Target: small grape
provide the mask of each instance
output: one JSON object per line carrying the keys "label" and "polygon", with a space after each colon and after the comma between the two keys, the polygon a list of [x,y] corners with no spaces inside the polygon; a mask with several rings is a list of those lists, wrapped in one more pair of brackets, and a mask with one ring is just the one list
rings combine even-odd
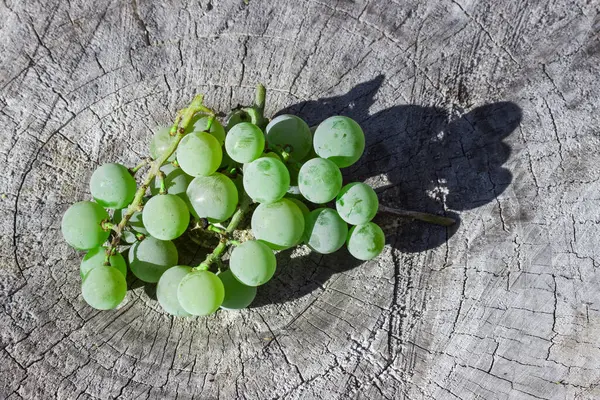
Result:
{"label": "small grape", "polygon": [[[224,128],[218,120],[214,119],[208,132],[218,140],[220,146],[223,146],[226,136]],[[206,115],[199,118],[197,116],[185,133],[196,132],[205,132],[209,119]]]}
{"label": "small grape", "polygon": [[120,164],[112,163],[107,163],[97,168],[92,175],[90,182],[90,191],[97,203],[106,208],[119,209],[128,205],[134,198],[136,191],[136,184],[135,180],[126,167]]}
{"label": "small grape", "polygon": [[[151,157],[155,160],[159,158],[167,149],[172,143],[175,139],[175,137],[170,135],[170,131],[171,127],[157,127],[153,136],[150,143],[150,153]],[[168,159],[169,162],[175,161],[176,157],[175,151]]]}
{"label": "small grape", "polygon": [[[177,167],[170,163],[161,166],[160,170],[165,174],[164,183],[168,194],[176,195],[182,198],[185,202],[187,198],[185,194],[189,184],[193,179],[193,177],[185,173],[181,168]],[[151,181],[150,190],[152,195],[158,195],[160,191],[160,180],[155,178]]]}
{"label": "small grape", "polygon": [[316,158],[306,162],[300,170],[298,177],[299,187],[300,191],[305,198],[313,203],[322,204],[334,199],[339,192],[342,186],[342,176],[340,171],[336,164],[329,160],[322,158]]}
{"label": "small grape", "polygon": [[79,250],[88,250],[100,246],[108,239],[110,232],[103,229],[101,225],[102,222],[109,219],[108,213],[99,204],[88,201],[83,201],[74,204],[68,208],[63,216],[61,224],[61,231],[66,242],[73,247]]}
{"label": "small grape", "polygon": [[306,215],[310,213],[310,211],[306,204],[300,200],[296,198],[290,197],[285,197],[287,198],[291,201],[298,206],[304,216],[306,217]]}
{"label": "small grape", "polygon": [[[142,212],[137,211],[133,213],[128,222],[128,226],[132,229],[125,229],[122,233],[122,238],[126,243],[131,244],[135,243],[137,240],[136,233],[139,233],[143,235],[149,235],[148,231],[144,227],[142,219]],[[115,210],[113,219],[116,223],[120,223],[123,215],[127,212],[127,207],[119,210]]]}
{"label": "small grape", "polygon": [[224,287],[222,282],[214,273],[204,270],[194,270],[183,277],[179,285],[177,294],[180,305],[187,312],[193,315],[199,316],[212,314],[220,307],[224,299]]}
{"label": "small grape", "polygon": [[285,150],[289,145],[291,148],[290,154],[293,160],[300,161],[309,153],[312,146],[312,135],[309,126],[299,117],[292,115],[285,114],[278,116],[269,122],[266,128],[266,139],[270,146],[278,146]]}
{"label": "small grape", "polygon": [[229,115],[227,119],[226,131],[228,132],[236,125],[243,122],[251,122],[251,118],[245,111],[241,110],[236,110]]}
{"label": "small grape", "polygon": [[385,245],[385,235],[381,228],[373,222],[368,222],[365,224],[352,227],[348,235],[347,243],[347,247],[352,256],[360,260],[370,260],[378,256],[382,251]]}
{"label": "small grape", "polygon": [[273,249],[282,250],[297,245],[301,240],[305,226],[303,213],[296,204],[288,199],[284,198],[276,202],[268,204],[260,204],[253,213],[251,221],[251,228],[254,235],[257,239],[262,241]]}
{"label": "small grape", "polygon": [[227,270],[218,274],[224,287],[224,300],[220,308],[232,310],[242,309],[248,307],[255,298],[257,291],[256,287],[248,286],[242,283],[236,279],[230,270]]}
{"label": "small grape", "polygon": [[364,134],[359,124],[350,118],[343,116],[333,116],[323,121],[316,129],[313,140],[315,152],[321,157],[333,161],[338,167],[342,168],[347,167],[355,163],[363,154],[365,147],[365,139]]}
{"label": "small grape", "polygon": [[195,178],[190,184],[187,190],[187,194],[190,200],[193,212],[198,217],[207,218],[212,222],[221,222],[231,217],[235,211],[238,201],[238,192],[234,183],[226,176],[220,173],[216,173],[210,176]]}
{"label": "small grape", "polygon": [[179,284],[186,275],[192,271],[192,267],[179,265],[170,268],[165,271],[160,278],[157,285],[156,292],[157,299],[159,303],[167,313],[177,316],[189,316],[190,314],[184,310],[179,302],[177,293],[178,293]]}
{"label": "small grape", "polygon": [[128,254],[129,267],[133,274],[142,281],[153,283],[158,281],[162,274],[168,269],[176,265],[178,261],[178,254],[176,246],[170,241],[165,241],[157,239],[151,236],[147,236],[144,240],[134,243],[130,248]]}
{"label": "small grape", "polygon": [[370,186],[363,183],[355,182],[344,186],[341,190],[336,199],[336,209],[343,220],[353,225],[360,225],[368,222],[374,218],[378,210],[378,198],[376,193]]}
{"label": "small grape", "polygon": [[[82,280],[89,271],[96,267],[104,265],[106,251],[105,247],[101,246],[90,250],[84,257],[80,265],[80,275]],[[127,265],[121,253],[117,253],[110,256],[109,261],[110,265],[120,271],[125,278],[127,275]]]}
{"label": "small grape", "polygon": [[101,310],[107,310],[116,308],[122,301],[125,297],[127,289],[126,280],[122,273],[114,267],[101,265],[94,268],[87,273],[82,283],[82,295],[85,301],[92,307]]}
{"label": "small grape", "polygon": [[249,122],[243,122],[237,124],[230,129],[225,141],[225,147],[226,151],[233,160],[240,163],[247,163],[255,160],[261,155],[264,149],[265,143],[264,135],[259,127]]}
{"label": "small grape", "polygon": [[276,268],[276,259],[272,249],[262,242],[255,240],[249,240],[235,247],[231,254],[230,263],[230,269],[237,280],[248,286],[259,286],[269,281],[272,277]]}
{"label": "small grape", "polygon": [[163,240],[172,240],[182,235],[188,227],[190,218],[190,213],[186,204],[180,197],[170,194],[153,196],[146,204],[143,209],[143,220],[144,226],[153,237]]}
{"label": "small grape", "polygon": [[280,161],[271,157],[262,157],[250,163],[247,168],[243,176],[243,182],[246,193],[256,202],[263,203],[271,203],[280,199],[285,195],[290,185],[290,180],[289,173],[285,165]]}
{"label": "small grape", "polygon": [[319,208],[309,213],[305,218],[305,227],[304,238],[308,246],[313,250],[321,254],[330,254],[340,249],[345,243],[348,233],[348,226],[335,210],[328,208]]}
{"label": "small grape", "polygon": [[203,132],[193,132],[183,137],[177,148],[177,160],[180,166],[186,174],[196,177],[201,176],[207,176],[212,174],[217,170],[221,163],[222,159],[222,149],[217,139],[210,134]]}

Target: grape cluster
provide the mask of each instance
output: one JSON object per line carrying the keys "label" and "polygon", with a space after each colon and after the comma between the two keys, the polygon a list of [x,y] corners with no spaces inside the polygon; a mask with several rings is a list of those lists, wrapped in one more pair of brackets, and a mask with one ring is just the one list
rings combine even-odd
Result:
{"label": "grape cluster", "polygon": [[[256,295],[257,287],[269,281],[276,271],[276,251],[304,244],[317,253],[326,254],[335,252],[345,245],[353,256],[361,260],[371,260],[381,253],[385,243],[384,232],[372,221],[378,210],[378,199],[373,189],[361,182],[344,184],[340,169],[354,164],[364,152],[365,140],[361,126],[346,116],[332,116],[312,130],[299,116],[281,115],[268,122],[262,115],[264,105],[235,110],[224,128],[212,111],[202,106],[183,109],[173,128],[157,128],[150,144],[149,172],[142,184],[136,183],[135,174],[142,166],[130,170],[122,165],[113,163],[101,165],[91,176],[90,189],[94,201],[75,202],[64,214],[61,229],[66,242],[76,249],[87,251],[80,266],[83,299],[92,307],[103,310],[116,308],[125,298],[127,267],[140,281],[157,283],[157,299],[165,311],[175,316],[208,315],[219,309],[239,309],[249,306]],[[178,252],[173,240],[201,225],[219,239],[216,248],[196,267],[179,265]],[[233,236],[233,232],[250,212],[250,237],[243,240]],[[117,250],[129,245],[126,260]],[[222,258],[228,247],[233,247],[226,264]]]}

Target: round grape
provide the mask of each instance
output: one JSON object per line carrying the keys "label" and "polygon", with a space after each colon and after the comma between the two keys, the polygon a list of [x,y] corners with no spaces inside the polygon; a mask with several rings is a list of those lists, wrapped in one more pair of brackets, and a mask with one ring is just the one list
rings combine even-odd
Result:
{"label": "round grape", "polygon": [[299,189],[303,196],[308,200],[314,203],[320,204],[325,203],[335,198],[342,186],[342,176],[340,171],[336,164],[329,160],[321,158],[316,158],[306,162],[300,170],[298,177]]}
{"label": "round grape", "polygon": [[221,222],[231,217],[235,211],[238,201],[238,192],[234,183],[226,176],[220,173],[216,173],[210,176],[195,178],[188,187],[187,192],[194,214],[198,217],[207,218],[212,222]]}
{"label": "round grape", "polygon": [[[104,265],[106,251],[105,247],[101,246],[90,250],[84,257],[80,265],[80,277],[83,279],[89,271],[96,267]],[[115,268],[120,271],[125,278],[127,275],[127,268],[126,263],[123,257],[119,252],[110,256],[109,260],[110,266]]]}
{"label": "round grape", "polygon": [[170,241],[165,241],[149,236],[143,240],[135,243],[130,247],[128,254],[129,267],[133,274],[138,278],[143,281],[151,283],[157,282],[163,273],[178,262],[178,254],[176,246]]}
{"label": "round grape", "polygon": [[[226,136],[224,128],[218,120],[214,119],[208,132],[218,140],[220,146],[223,146]],[[195,119],[185,133],[194,132],[206,132],[206,128],[210,117],[204,116]]]}
{"label": "round grape", "polygon": [[309,153],[312,146],[312,135],[309,126],[299,117],[292,115],[285,114],[276,117],[270,121],[266,128],[266,139],[270,146],[278,146],[285,151],[288,146],[292,148],[289,152],[292,158],[297,161],[301,160]]}
{"label": "round grape", "polygon": [[116,308],[122,301],[125,297],[127,289],[126,280],[122,273],[114,267],[101,265],[89,271],[86,275],[82,283],[82,295],[85,301],[92,307],[101,310],[107,310]]}
{"label": "round grape", "polygon": [[311,212],[305,218],[305,227],[304,238],[307,245],[313,250],[321,254],[330,254],[340,249],[345,243],[348,233],[348,227],[335,210],[328,208],[320,208]]}
{"label": "round grape", "polygon": [[284,198],[276,202],[268,204],[260,204],[253,213],[251,221],[251,229],[256,239],[260,240],[273,249],[282,250],[297,245],[301,240],[305,226],[303,214],[297,205],[289,199]]}
{"label": "round grape", "polygon": [[310,210],[306,204],[300,200],[296,198],[291,197],[287,197],[288,199],[298,206],[298,207],[306,218],[306,215],[310,213]]}
{"label": "round grape", "polygon": [[190,219],[190,213],[186,204],[180,197],[170,194],[153,196],[146,204],[143,209],[143,222],[144,226],[153,237],[163,240],[172,240],[182,235],[188,227]]}
{"label": "round grape", "polygon": [[[167,149],[172,143],[175,139],[175,137],[170,135],[170,127],[157,127],[153,136],[150,143],[150,153],[151,157],[155,160],[159,158]],[[175,152],[169,156],[167,161],[171,162],[176,160],[176,156]]]}
{"label": "round grape", "polygon": [[193,315],[200,316],[212,314],[221,306],[224,298],[224,287],[222,282],[214,273],[204,270],[193,270],[182,279],[179,285],[177,295],[180,304],[185,311]]}
{"label": "round grape", "polygon": [[385,235],[381,228],[373,222],[369,222],[365,224],[352,227],[348,235],[347,243],[347,247],[352,256],[360,260],[370,260],[378,256],[382,251],[385,245]]}
{"label": "round grape", "polygon": [[88,201],[83,201],[74,204],[68,208],[63,216],[61,224],[61,231],[66,242],[73,247],[79,250],[88,250],[100,246],[108,239],[110,232],[103,229],[101,225],[102,222],[109,219],[109,215],[103,207],[96,203]]}
{"label": "round grape", "polygon": [[177,160],[180,166],[186,174],[196,177],[203,176],[207,176],[212,174],[217,170],[221,163],[222,159],[222,149],[217,139],[210,134],[203,132],[193,132],[185,136],[179,144],[177,150]]}
{"label": "round grape", "polygon": [[97,203],[106,208],[119,209],[128,205],[134,198],[136,191],[136,184],[135,180],[126,167],[120,164],[112,163],[108,163],[97,168],[92,175],[90,182],[90,191]]}
{"label": "round grape", "polygon": [[178,293],[179,284],[186,275],[192,271],[192,267],[179,265],[170,268],[163,273],[158,282],[156,290],[156,294],[158,302],[167,313],[177,316],[189,316],[190,314],[184,310],[179,302],[177,293]]}
{"label": "round grape", "polygon": [[250,163],[247,168],[243,176],[243,182],[246,193],[256,202],[263,203],[271,203],[280,199],[285,195],[290,185],[290,178],[289,173],[285,165],[280,161],[271,157],[262,157]]}
{"label": "round grape", "polygon": [[[168,194],[176,195],[182,198],[185,202],[187,198],[185,194],[189,184],[193,179],[193,177],[185,173],[181,168],[177,167],[170,163],[161,166],[160,170],[165,174],[164,184]],[[150,185],[150,190],[152,195],[158,195],[160,191],[160,180],[154,178]]]}
{"label": "round grape", "polygon": [[323,121],[317,128],[314,134],[314,147],[315,151],[320,157],[328,159],[334,162],[338,167],[342,168],[347,167],[355,163],[363,154],[365,147],[365,139],[364,134],[359,124],[350,118],[343,116],[333,116]]}
{"label": "round grape", "polygon": [[262,242],[255,240],[249,240],[235,247],[231,254],[230,263],[230,269],[237,280],[248,286],[259,286],[269,281],[275,272],[276,266],[276,259],[272,249]]}
{"label": "round grape", "polygon": [[227,270],[218,274],[224,287],[224,299],[220,308],[232,310],[242,309],[248,307],[255,298],[257,291],[256,287],[248,286],[242,283],[236,279],[230,270]]}
{"label": "round grape", "polygon": [[264,149],[265,143],[264,135],[259,127],[249,122],[243,122],[237,124],[229,131],[225,141],[225,147],[226,151],[233,160],[240,163],[247,163],[255,160],[261,155]]}
{"label": "round grape", "polygon": [[336,198],[336,209],[343,220],[352,225],[359,225],[367,223],[374,218],[378,210],[378,198],[376,193],[370,186],[363,183],[355,182],[344,186]]}

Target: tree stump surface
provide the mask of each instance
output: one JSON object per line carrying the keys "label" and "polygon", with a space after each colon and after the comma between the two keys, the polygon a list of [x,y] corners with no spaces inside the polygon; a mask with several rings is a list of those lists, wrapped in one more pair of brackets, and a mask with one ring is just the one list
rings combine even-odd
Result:
{"label": "tree stump surface", "polygon": [[[1,219],[0,254],[0,399],[236,399],[600,399],[600,245],[600,141],[599,100],[600,48],[598,2],[457,0],[407,2],[393,1],[236,1],[152,2],[4,0],[0,5],[0,88]],[[344,170],[345,181],[363,180],[377,189],[383,205],[456,216],[461,223],[452,230],[378,215],[388,241],[382,256],[372,262],[357,262],[344,250],[324,257],[301,249],[280,253],[277,277],[260,290],[254,307],[238,312],[220,312],[211,317],[185,319],[168,317],[153,298],[152,288],[134,284],[119,310],[100,312],[85,305],[80,293],[79,265],[82,255],[69,248],[60,235],[60,217],[70,204],[90,198],[88,182],[95,167],[108,161],[133,166],[146,155],[153,127],[168,124],[196,93],[205,93],[208,105],[223,112],[252,100],[254,86],[261,81],[268,88],[267,115],[293,111],[314,125],[332,114],[354,117],[364,128],[368,148],[359,163]]]}

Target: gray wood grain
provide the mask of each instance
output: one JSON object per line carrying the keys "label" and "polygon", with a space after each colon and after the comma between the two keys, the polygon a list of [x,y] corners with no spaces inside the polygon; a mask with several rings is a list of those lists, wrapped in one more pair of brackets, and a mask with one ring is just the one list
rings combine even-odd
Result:
{"label": "gray wood grain", "polygon": [[[600,275],[598,268],[600,221],[599,10],[598,1],[373,1],[214,1],[3,1],[0,5],[0,209],[0,398],[19,399],[174,399],[253,398],[320,399],[600,399]],[[360,179],[378,188],[383,204],[459,216],[460,224],[454,231],[381,217],[389,243],[379,260],[356,263],[345,251],[324,258],[301,249],[279,255],[278,277],[261,290],[254,308],[239,312],[222,312],[209,318],[175,319],[164,314],[144,286],[131,290],[120,309],[102,313],[89,308],[81,299],[78,269],[81,255],[68,248],[60,234],[60,215],[75,201],[89,198],[88,179],[97,164],[112,161],[133,165],[146,154],[152,127],[166,123],[197,92],[206,93],[210,106],[223,111],[250,100],[257,81],[268,86],[267,113],[290,109],[314,123],[330,114],[348,114],[364,125],[368,148],[361,162],[345,171],[345,180]]]}

